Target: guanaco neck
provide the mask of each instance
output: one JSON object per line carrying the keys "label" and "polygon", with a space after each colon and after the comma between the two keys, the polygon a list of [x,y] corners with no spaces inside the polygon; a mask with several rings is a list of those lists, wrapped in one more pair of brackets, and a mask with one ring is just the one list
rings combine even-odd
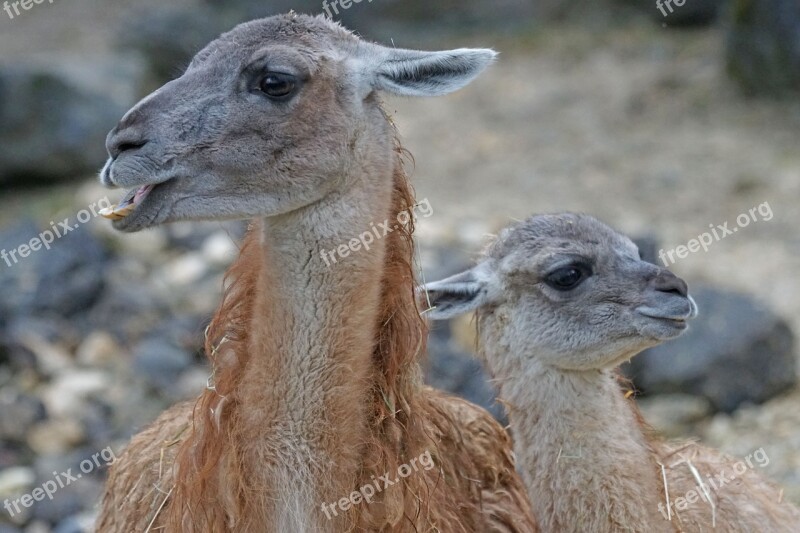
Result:
{"label": "guanaco neck", "polygon": [[648,445],[635,412],[610,371],[574,372],[547,367],[528,357],[524,367],[498,377],[500,395],[507,404],[518,464],[543,531],[575,532],[650,531],[674,531],[671,524],[660,515],[658,504],[663,502],[660,471]]}
{"label": "guanaco neck", "polygon": [[247,431],[244,455],[245,467],[252,466],[251,475],[263,477],[264,486],[272,487],[276,515],[287,515],[274,521],[287,527],[327,530],[333,526],[321,511],[321,504],[338,501],[354,490],[368,438],[368,424],[376,365],[372,360],[385,259],[385,241],[376,237],[367,249],[339,253],[340,247],[367,231],[390,218],[392,177],[380,179],[351,180],[351,188],[333,192],[320,202],[296,212],[263,220],[262,253],[263,258],[250,333],[250,358],[238,392],[242,425]]}

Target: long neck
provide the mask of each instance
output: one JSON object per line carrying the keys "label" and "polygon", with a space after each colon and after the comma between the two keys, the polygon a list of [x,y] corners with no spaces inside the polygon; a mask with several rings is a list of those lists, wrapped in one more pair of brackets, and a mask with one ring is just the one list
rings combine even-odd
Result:
{"label": "long neck", "polygon": [[[237,392],[244,461],[289,504],[277,506],[275,513],[287,512],[287,518],[274,520],[289,527],[331,527],[320,509],[322,503],[334,502],[351,494],[360,471],[364,444],[368,442],[369,400],[377,369],[372,357],[375,342],[386,249],[381,230],[372,230],[390,217],[392,179],[356,184],[348,190],[336,192],[309,208],[264,221],[261,247],[262,265],[258,280],[249,339],[251,355]],[[364,233],[363,242],[371,241],[368,249],[349,244]],[[311,512],[310,519],[297,519]]]}
{"label": "long neck", "polygon": [[501,396],[509,405],[510,419],[518,462],[536,514],[545,531],[573,532],[652,531],[673,531],[659,512],[659,503],[663,502],[659,469],[650,451],[634,410],[622,394],[612,374],[606,371],[568,372],[540,365],[527,358],[525,367],[498,377]]}

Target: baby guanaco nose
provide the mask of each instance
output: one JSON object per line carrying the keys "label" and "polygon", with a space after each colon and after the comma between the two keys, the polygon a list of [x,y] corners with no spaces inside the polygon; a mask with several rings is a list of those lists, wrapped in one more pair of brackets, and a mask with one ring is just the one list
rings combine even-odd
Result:
{"label": "baby guanaco nose", "polygon": [[675,294],[684,297],[688,297],[688,285],[684,280],[667,270],[663,270],[653,279],[653,287],[656,291]]}

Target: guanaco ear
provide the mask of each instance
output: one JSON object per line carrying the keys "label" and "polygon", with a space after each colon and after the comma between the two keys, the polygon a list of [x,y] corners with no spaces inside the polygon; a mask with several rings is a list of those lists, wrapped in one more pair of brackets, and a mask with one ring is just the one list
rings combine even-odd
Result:
{"label": "guanaco ear", "polygon": [[428,309],[423,314],[433,320],[446,320],[475,310],[490,303],[490,281],[479,266],[472,269],[439,281],[429,283],[422,287],[422,307]]}
{"label": "guanaco ear", "polygon": [[459,49],[447,51],[429,52],[390,48],[374,45],[365,61],[368,66],[367,72],[371,73],[372,88],[403,96],[436,96],[451,93],[469,84],[495,60],[497,53],[489,49]]}

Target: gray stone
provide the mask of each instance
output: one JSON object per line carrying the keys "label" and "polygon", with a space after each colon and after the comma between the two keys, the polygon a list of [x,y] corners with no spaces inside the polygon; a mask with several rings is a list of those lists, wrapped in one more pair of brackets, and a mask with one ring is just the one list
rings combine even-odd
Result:
{"label": "gray stone", "polygon": [[716,410],[731,412],[744,403],[761,403],[790,388],[797,382],[794,336],[786,322],[765,307],[748,296],[703,286],[693,286],[691,291],[699,306],[700,316],[692,322],[690,329],[684,336],[638,355],[624,368],[639,389],[647,394],[688,393],[707,398]]}
{"label": "gray stone", "polygon": [[451,337],[449,322],[437,323],[430,336],[428,344],[429,352],[429,363],[426,374],[426,382],[436,388],[452,393],[484,408],[500,421],[505,421],[505,413],[501,405],[496,402],[495,393],[482,366],[474,357],[460,349]]}
{"label": "gray stone", "polygon": [[[73,230],[54,240],[49,249],[41,248],[25,257],[16,256],[16,263],[11,259],[0,264],[0,291],[3,295],[0,305],[0,316],[25,315],[30,314],[55,316],[65,318],[90,308],[100,294],[104,285],[104,264],[108,255],[103,245],[83,225],[78,225],[75,218],[71,217],[67,223]],[[41,228],[31,220],[20,222],[10,229],[0,233],[0,250],[18,250],[21,245],[29,243],[48,228]]]}
{"label": "gray stone", "polygon": [[139,53],[144,59],[147,66],[149,80],[148,89],[153,90],[165,82],[177,77],[186,66],[195,53],[225,30],[230,29],[216,11],[204,6],[193,6],[189,9],[171,7],[143,10],[131,15],[117,31],[117,47],[122,51]]}
{"label": "gray stone", "polygon": [[796,0],[734,0],[727,41],[727,66],[730,74],[748,94],[776,96],[800,92],[800,3]]}
{"label": "gray stone", "polygon": [[675,4],[675,0],[651,0],[640,4],[648,10],[655,21],[668,27],[701,26],[710,24],[716,20],[723,7],[727,3],[726,0],[684,0],[681,6]]}
{"label": "gray stone", "polygon": [[33,186],[75,179],[96,171],[106,157],[104,146],[105,136],[124,113],[124,108],[101,91],[93,92],[77,85],[59,73],[36,67],[13,66],[0,68],[0,145],[4,146],[0,154],[0,186]]}
{"label": "gray stone", "polygon": [[477,256],[467,245],[459,244],[441,244],[434,247],[421,246],[420,252],[423,271],[426,279],[430,281],[442,279],[461,272],[472,267]]}
{"label": "gray stone", "polygon": [[[153,289],[146,279],[134,280],[124,280],[115,278],[110,280],[97,302],[88,313],[82,317],[82,325],[87,335],[94,330],[101,330],[109,332],[119,339],[129,342],[139,338],[162,320],[163,316],[168,315],[169,311],[168,299],[171,295],[162,291],[162,295]],[[109,270],[114,271],[116,263],[112,263]]]}
{"label": "gray stone", "polygon": [[181,373],[191,365],[192,359],[190,353],[176,346],[167,339],[160,337],[150,337],[137,345],[133,352],[133,365],[135,370],[151,384],[162,390],[168,390],[176,384]]}
{"label": "gray stone", "polygon": [[28,429],[35,424],[44,420],[46,416],[45,407],[41,400],[31,395],[22,393],[10,387],[0,388],[0,414],[0,439],[19,443],[24,442]]}
{"label": "gray stone", "polygon": [[659,241],[657,238],[651,235],[642,235],[644,236],[639,236],[632,239],[639,249],[641,259],[650,263],[663,266],[658,259]]}
{"label": "gray stone", "polygon": [[58,525],[53,529],[53,533],[90,533],[94,531],[95,515],[88,513],[81,513],[83,514],[74,515],[58,523]]}
{"label": "gray stone", "polygon": [[13,467],[0,471],[0,495],[7,497],[13,494],[24,492],[30,490],[34,484],[35,480],[35,473],[32,468],[24,467]]}
{"label": "gray stone", "polygon": [[[59,529],[68,517],[73,517],[84,510],[93,508],[102,494],[102,485],[99,480],[88,478],[78,469],[73,468],[72,475],[81,475],[80,479],[72,482],[67,486],[57,491],[51,500],[46,498],[39,502],[36,502],[33,508],[33,518],[52,524],[59,524]],[[52,473],[45,479],[53,479]],[[83,529],[77,529],[73,531],[86,531]]]}
{"label": "gray stone", "polygon": [[540,3],[527,0],[496,0],[490,3],[483,0],[440,0],[433,2],[426,0],[400,0],[352,1],[348,9],[342,9],[340,0],[329,0],[324,4],[319,0],[206,0],[207,4],[215,7],[231,21],[240,21],[287,12],[292,9],[300,13],[325,14],[342,23],[347,27],[371,39],[378,39],[401,35],[418,36],[428,28],[435,27],[440,31],[447,28],[479,27],[485,29],[493,26],[504,30],[530,22],[536,17],[549,17],[553,10],[541,8]]}

